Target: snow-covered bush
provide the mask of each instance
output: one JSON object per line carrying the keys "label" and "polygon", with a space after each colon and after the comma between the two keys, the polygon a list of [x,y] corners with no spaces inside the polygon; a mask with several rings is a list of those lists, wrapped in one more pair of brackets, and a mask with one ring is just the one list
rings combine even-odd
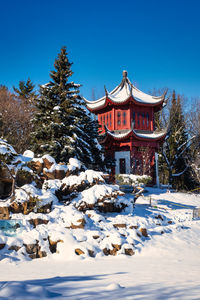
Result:
{"label": "snow-covered bush", "polygon": [[11,163],[13,159],[17,156],[17,154],[13,147],[7,143],[7,141],[0,139],[0,160],[4,162],[5,163]]}
{"label": "snow-covered bush", "polygon": [[134,185],[147,184],[152,181],[152,180],[151,176],[145,175],[141,175],[125,174],[120,174],[115,176],[116,180],[117,183],[121,185]]}

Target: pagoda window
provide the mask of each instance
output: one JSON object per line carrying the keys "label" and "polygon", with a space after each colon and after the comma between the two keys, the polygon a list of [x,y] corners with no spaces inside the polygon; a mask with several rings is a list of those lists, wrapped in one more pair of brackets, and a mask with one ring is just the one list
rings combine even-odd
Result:
{"label": "pagoda window", "polygon": [[107,119],[107,128],[108,126],[108,112],[106,117]]}
{"label": "pagoda window", "polygon": [[103,120],[103,125],[105,125],[105,115],[104,113]]}
{"label": "pagoda window", "polygon": [[112,125],[112,115],[110,111],[110,128]]}
{"label": "pagoda window", "polygon": [[117,115],[117,125],[121,125],[121,112],[118,112]]}
{"label": "pagoda window", "polygon": [[138,128],[139,126],[140,128],[140,113],[137,113]]}
{"label": "pagoda window", "polygon": [[149,128],[149,113],[147,113],[146,116],[147,124],[147,128]]}
{"label": "pagoda window", "polygon": [[135,126],[135,112],[133,112],[133,119],[132,122],[134,128]]}
{"label": "pagoda window", "polygon": [[100,121],[100,126],[103,127],[103,122],[102,124],[103,119],[102,121],[102,116],[101,114]]}
{"label": "pagoda window", "polygon": [[145,125],[145,115],[146,114],[142,113],[142,125],[143,129]]}
{"label": "pagoda window", "polygon": [[126,125],[126,112],[123,112],[123,125]]}

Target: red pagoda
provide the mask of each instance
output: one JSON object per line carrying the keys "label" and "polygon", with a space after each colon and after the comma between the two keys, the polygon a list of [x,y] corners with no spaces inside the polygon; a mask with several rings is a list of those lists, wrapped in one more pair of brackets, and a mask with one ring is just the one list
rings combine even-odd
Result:
{"label": "red pagoda", "polygon": [[162,95],[157,97],[146,94],[136,88],[129,80],[127,76],[127,71],[123,71],[123,78],[121,82],[114,90],[109,93],[105,87],[105,96],[95,101],[89,101],[85,99],[88,110],[98,116],[100,143],[104,146],[105,152],[105,156],[115,159],[115,166],[112,171],[112,175],[119,174],[128,174],[151,175],[155,183],[155,154],[158,150],[166,135],[166,131],[159,132],[155,131],[154,117],[154,113],[159,111],[164,107],[166,92]]}

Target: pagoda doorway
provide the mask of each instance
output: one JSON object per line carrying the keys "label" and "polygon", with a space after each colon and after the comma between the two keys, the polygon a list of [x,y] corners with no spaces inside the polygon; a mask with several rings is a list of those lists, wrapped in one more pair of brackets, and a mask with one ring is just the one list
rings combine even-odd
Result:
{"label": "pagoda doorway", "polygon": [[119,160],[119,164],[120,174],[126,174],[126,162],[125,158],[120,158]]}
{"label": "pagoda doorway", "polygon": [[115,170],[115,174],[130,174],[130,151],[119,151],[115,152],[115,159],[116,163]]}

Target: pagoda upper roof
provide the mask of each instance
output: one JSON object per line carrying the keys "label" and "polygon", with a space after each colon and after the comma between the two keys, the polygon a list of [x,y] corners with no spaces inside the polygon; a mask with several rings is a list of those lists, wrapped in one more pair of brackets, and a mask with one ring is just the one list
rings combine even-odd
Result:
{"label": "pagoda upper roof", "polygon": [[165,92],[160,96],[153,96],[145,93],[136,88],[130,81],[127,76],[127,71],[123,71],[123,78],[121,82],[115,89],[110,92],[109,93],[105,87],[105,96],[97,100],[93,101],[88,101],[88,100],[84,98],[85,101],[88,109],[92,111],[94,111],[99,110],[105,107],[106,107],[109,102],[117,105],[124,104],[130,100],[134,102],[138,105],[153,106],[158,106],[162,104],[164,102],[167,91]]}
{"label": "pagoda upper roof", "polygon": [[154,131],[153,132],[149,131],[145,131],[135,130],[132,128],[130,130],[118,131],[110,132],[106,127],[106,132],[103,139],[102,138],[101,143],[105,143],[108,138],[111,138],[115,140],[124,140],[132,136],[134,137],[134,139],[142,141],[160,141],[164,139],[167,133],[167,130],[161,131],[160,132]]}

